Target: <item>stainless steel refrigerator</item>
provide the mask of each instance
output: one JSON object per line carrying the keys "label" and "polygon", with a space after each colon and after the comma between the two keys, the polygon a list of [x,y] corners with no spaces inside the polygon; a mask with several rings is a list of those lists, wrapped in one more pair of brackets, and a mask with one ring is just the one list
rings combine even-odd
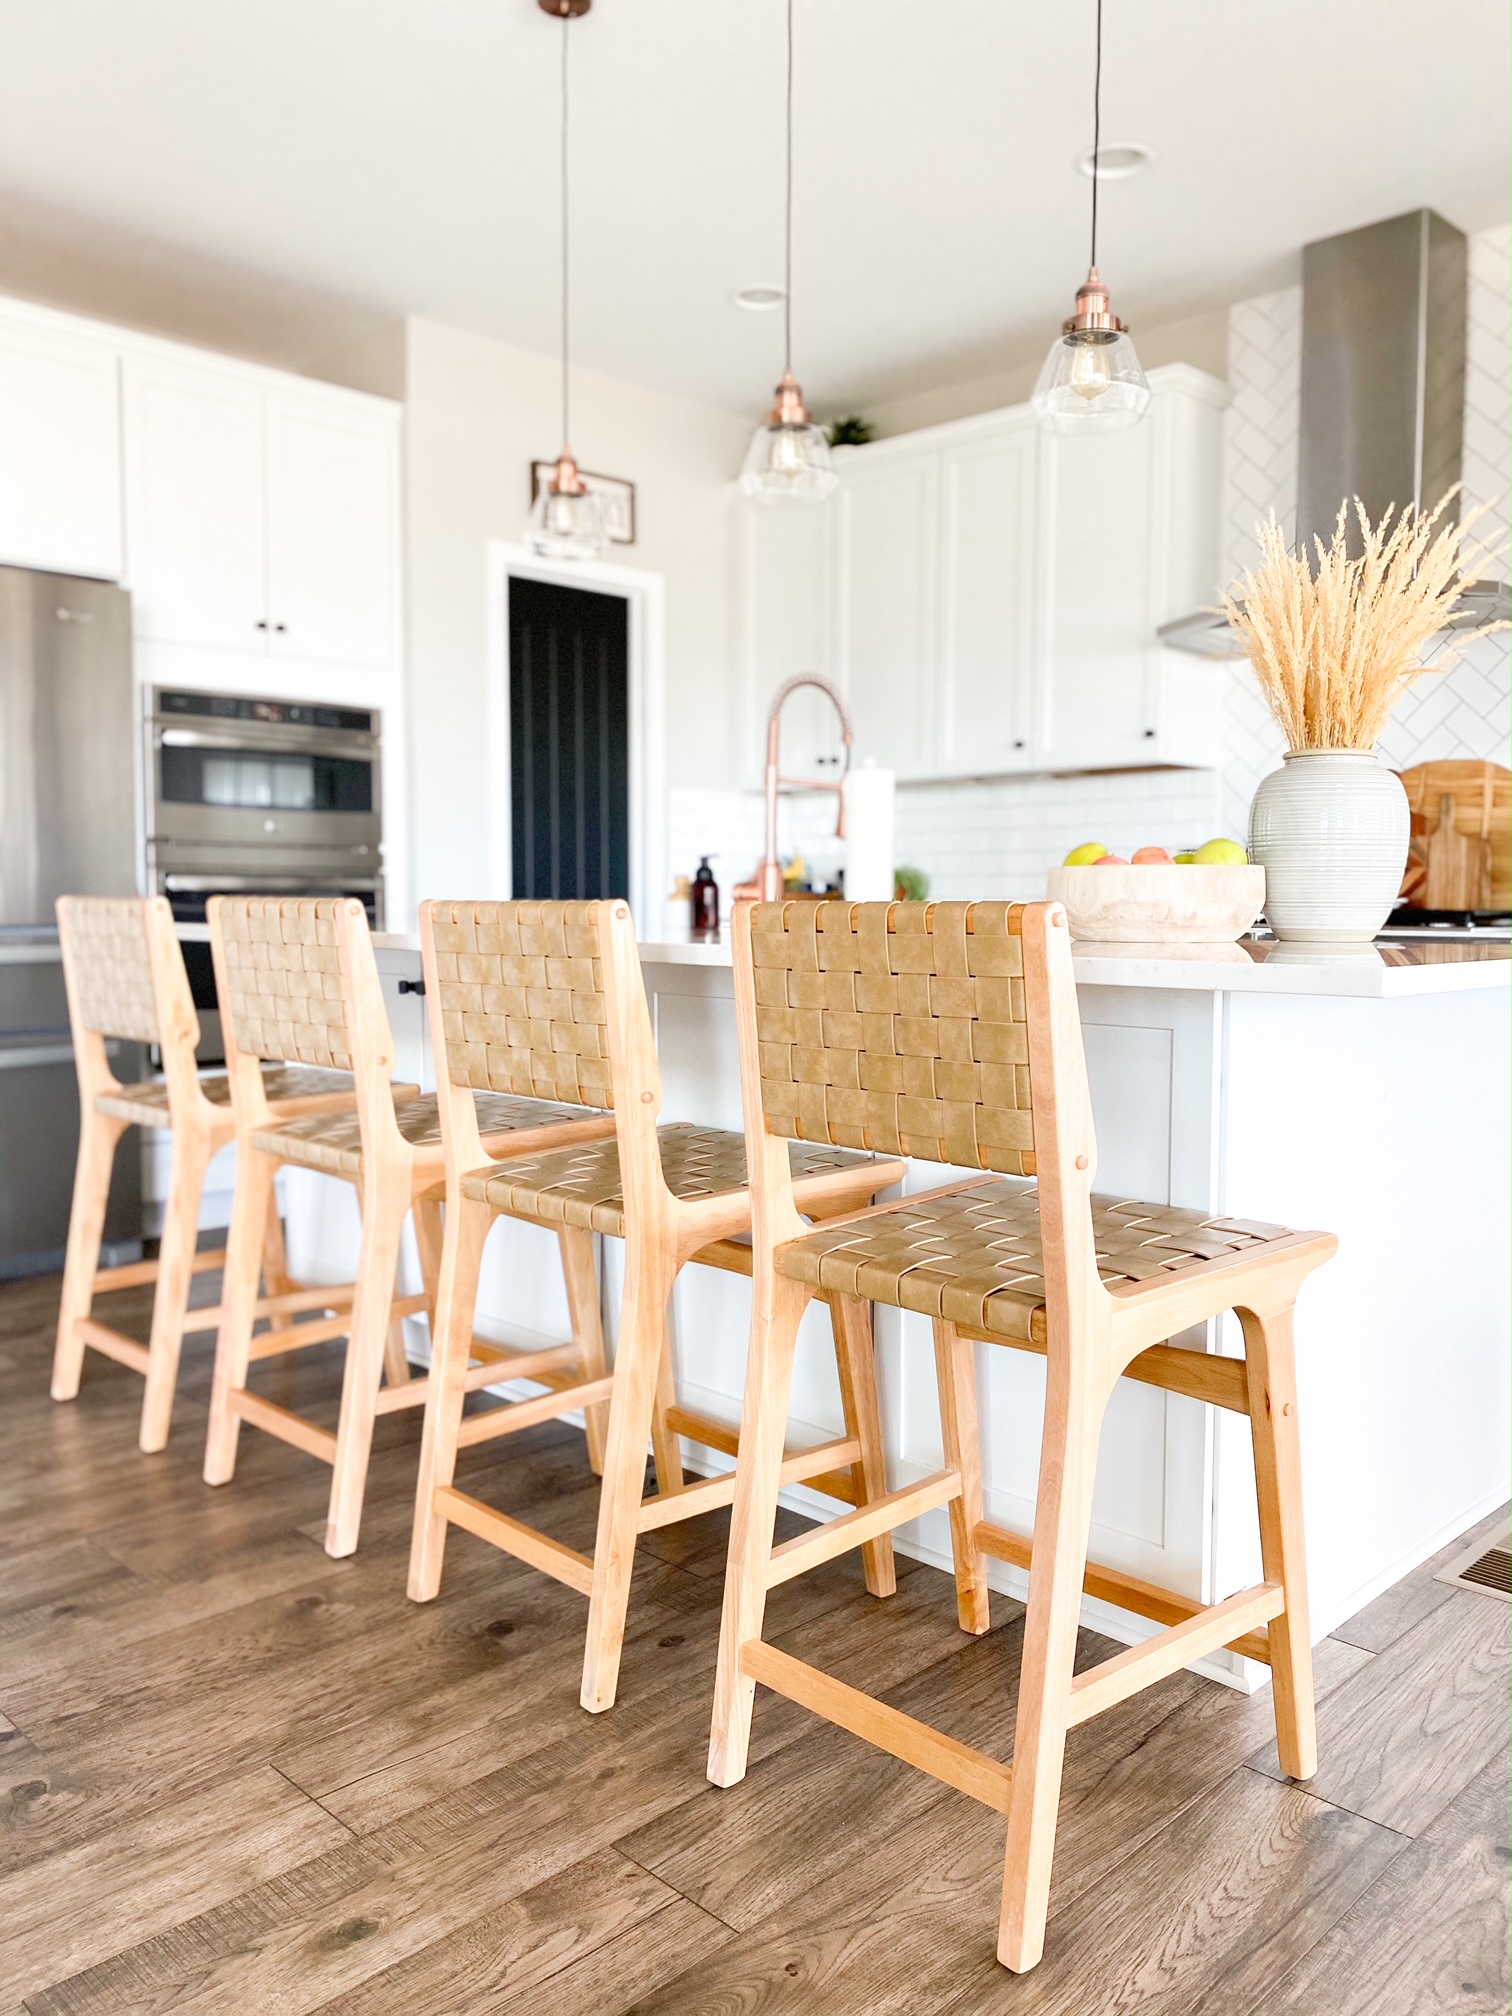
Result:
{"label": "stainless steel refrigerator", "polygon": [[[135,895],[138,889],[134,714],[129,594],[110,583],[0,566],[0,1277],[47,1270],[60,1262],[66,1238],[78,1128],[77,1094],[54,909],[60,893]],[[141,1235],[140,1160],[129,1137],[118,1154],[105,1235],[114,1257],[125,1257]],[[113,1067],[123,1080],[145,1075],[146,1057],[141,1045],[113,1044]]]}

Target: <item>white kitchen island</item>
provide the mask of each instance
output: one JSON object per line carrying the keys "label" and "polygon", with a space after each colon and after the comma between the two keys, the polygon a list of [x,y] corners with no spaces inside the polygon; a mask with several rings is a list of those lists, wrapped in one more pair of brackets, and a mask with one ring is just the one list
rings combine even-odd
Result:
{"label": "white kitchen island", "polygon": [[[1505,944],[1395,945],[1338,957],[1256,942],[1184,959],[1126,947],[1077,947],[1076,970],[1099,1146],[1099,1192],[1337,1233],[1340,1253],[1303,1288],[1297,1330],[1313,1625],[1318,1638],[1509,1495],[1508,1160],[1509,957]],[[1210,1602],[1260,1578],[1247,1425],[1188,1399],[1124,1380],[1107,1412],[1090,1551],[1109,1565]],[[666,1090],[663,1118],[740,1128],[730,949],[718,942],[642,946]],[[979,1344],[987,1517],[1025,1532],[1031,1529],[1045,1370],[1036,1356]],[[681,1390],[689,1405],[736,1422],[741,1406],[750,1288],[739,1277],[690,1267],[679,1282],[672,1319]],[[879,1311],[879,1374],[892,1483],[900,1485],[941,1467],[931,1332],[923,1317]],[[552,1235],[512,1223],[493,1235],[478,1328],[522,1345],[569,1334]],[[349,1274],[357,1235],[349,1187],[289,1171],[290,1252],[297,1271],[315,1279]],[[824,1440],[842,1430],[824,1309],[815,1307],[801,1335],[790,1440]],[[432,1082],[422,1003],[396,985],[420,972],[416,940],[378,940],[405,1075]],[[898,1530],[901,1549],[940,1566],[950,1565],[944,1512]],[[1158,1627],[1087,1598],[1086,1621],[1132,1643]],[[1202,1668],[1241,1687],[1260,1684],[1266,1670],[1221,1652]],[[1194,1348],[1241,1351],[1233,1318],[1182,1338]],[[605,1299],[611,1330],[620,1277],[619,1249],[605,1252]],[[838,1508],[795,1486],[788,1502],[824,1517]],[[916,1163],[908,1188],[930,1188],[950,1173]],[[720,1469],[726,1458],[689,1445],[690,1468]],[[991,1563],[998,1586],[1022,1594],[1019,1571]]]}

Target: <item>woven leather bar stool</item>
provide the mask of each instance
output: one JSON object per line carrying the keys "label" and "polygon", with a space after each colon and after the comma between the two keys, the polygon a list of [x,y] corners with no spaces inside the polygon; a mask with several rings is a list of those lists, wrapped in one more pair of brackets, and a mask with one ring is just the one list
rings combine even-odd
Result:
{"label": "woven leather bar stool", "polygon": [[[218,1327],[218,1307],[188,1311],[192,1276],[222,1266],[224,1251],[197,1251],[199,1214],[206,1168],[235,1132],[227,1074],[200,1075],[194,1054],[201,1034],[167,900],[65,896],[56,905],[80,1097],[80,1134],[51,1389],[54,1400],[72,1400],[79,1391],[85,1347],[94,1348],[146,1376],[138,1445],[149,1454],[166,1446],[184,1336]],[[124,1132],[131,1126],[172,1131],[173,1169],[157,1258],[101,1271],[98,1262],[115,1151]],[[352,1102],[352,1081],[345,1073],[298,1068],[265,1073],[260,1087],[271,1111],[288,1116]],[[95,1295],[155,1283],[152,1323],[146,1347],[92,1314]],[[110,1067],[107,1036],[158,1046],[162,1056],[163,1078],[122,1085]],[[288,1288],[278,1254],[278,1286]]]}
{"label": "woven leather bar stool", "polygon": [[[676,1405],[666,1311],[677,1274],[689,1261],[749,1273],[751,1210],[741,1135],[693,1125],[657,1126],[662,1085],[629,906],[607,902],[429,903],[421,909],[421,933],[447,1157],[447,1214],[431,1393],[427,1406],[409,1587],[417,1601],[438,1593],[448,1522],[457,1524],[590,1598],[581,1701],[592,1712],[614,1703],[637,1534],[732,1503],[733,1474],[687,1484],[681,1464],[681,1433],[734,1454],[739,1439],[728,1427]],[[545,1395],[463,1419],[464,1375],[481,1255],[497,1216],[625,1240],[626,1271],[614,1368],[567,1377],[538,1358],[512,1367],[553,1387]],[[452,1485],[458,1450],[582,1407],[590,1426],[609,1403],[595,1548],[591,1557],[497,1511]],[[778,1457],[779,1474],[852,1504],[870,1505],[886,1492],[868,1307],[854,1298],[830,1297],[845,1419],[842,1438]],[[476,1092],[496,1086],[614,1109],[615,1138],[491,1167],[471,1117]],[[800,1208],[819,1218],[857,1207],[903,1175],[902,1165],[828,1146],[793,1150],[791,1180]],[[867,1587],[880,1597],[895,1587],[890,1537],[879,1534],[865,1558]],[[648,1441],[656,1456],[657,1492],[643,1498]],[[591,1250],[579,1300],[594,1294]]]}
{"label": "woven leather bar stool", "polygon": [[[399,1322],[408,1313],[434,1314],[443,1156],[435,1098],[394,1082],[395,1052],[364,907],[354,899],[217,898],[207,905],[237,1121],[238,1165],[204,1471],[207,1483],[225,1484],[234,1474],[239,1426],[248,1421],[333,1466],[325,1549],[333,1556],[349,1555],[356,1546],[376,1414],[425,1404],[428,1381],[411,1377]],[[338,1311],[309,1323],[286,1323],[254,1335],[261,1304],[256,1289],[277,1172],[286,1163],[350,1181],[357,1190],[363,1226],[357,1280],[343,1289],[309,1290],[302,1307]],[[252,1391],[247,1384],[251,1363],[341,1337],[348,1339],[340,1411],[335,1432]],[[474,1122],[496,1156],[606,1132],[608,1118],[536,1100],[489,1096],[476,1100]],[[295,1058],[350,1069],[355,1076],[355,1111],[285,1122],[263,1102],[260,1060]],[[412,1212],[426,1289],[395,1297],[402,1223]],[[468,1340],[474,1386],[500,1377],[493,1362],[506,1355],[481,1340]],[[583,1351],[600,1352],[595,1308]]]}
{"label": "woven leather bar stool", "polygon": [[[1316,1768],[1291,1321],[1300,1283],[1336,1251],[1334,1237],[1092,1195],[1096,1151],[1065,913],[1058,904],[738,905],[734,922],[736,993],[755,1228],[753,1326],[708,1775],[727,1786],[744,1775],[757,1681],[1007,1815],[999,1958],[1016,1972],[1034,1966],[1042,1951],[1064,1747],[1069,1729],[1223,1645],[1272,1665],[1279,1760],[1298,1779]],[[941,1505],[949,1508],[960,1624],[986,1631],[988,1556],[1029,1569],[1030,1587],[1011,1768],[761,1642],[767,1589],[881,1531]],[[946,1468],[934,1476],[774,1549],[773,1520],[796,1329],[810,1297],[822,1291],[861,1295],[933,1318]],[[1209,1607],[1086,1561],[1101,1417],[1118,1377],[1134,1378],[1248,1415],[1255,1454],[1264,1582]],[[978,1340],[1047,1356],[1047,1389],[1033,1543],[984,1519],[973,1346]],[[789,1139],[848,1144],[994,1172],[814,1229],[799,1216],[789,1169]],[[1143,1644],[1072,1677],[1082,1590],[1168,1626]],[[1241,1318],[1245,1359],[1208,1356],[1163,1341],[1230,1308]]]}

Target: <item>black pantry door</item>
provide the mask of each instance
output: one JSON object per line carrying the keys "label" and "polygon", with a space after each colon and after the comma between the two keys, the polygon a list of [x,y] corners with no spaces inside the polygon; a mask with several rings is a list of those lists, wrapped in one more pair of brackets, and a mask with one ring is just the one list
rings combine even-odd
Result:
{"label": "black pantry door", "polygon": [[627,602],[621,597],[521,578],[509,579],[509,615],[513,896],[517,899],[585,899],[628,895],[628,683]]}

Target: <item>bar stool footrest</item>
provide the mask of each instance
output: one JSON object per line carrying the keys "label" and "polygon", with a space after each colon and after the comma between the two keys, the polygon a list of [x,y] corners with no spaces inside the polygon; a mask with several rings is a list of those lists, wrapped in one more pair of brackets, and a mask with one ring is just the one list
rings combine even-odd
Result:
{"label": "bar stool footrest", "polygon": [[150,1360],[147,1347],[92,1317],[84,1317],[77,1320],[77,1333],[86,1344],[143,1375],[147,1372]]}
{"label": "bar stool footrest", "polygon": [[768,1589],[889,1531],[910,1519],[941,1506],[960,1495],[962,1487],[960,1473],[954,1469],[938,1472],[917,1484],[889,1493],[773,1548],[767,1574]]}
{"label": "bar stool footrest", "polygon": [[235,1414],[247,1423],[290,1443],[318,1459],[334,1465],[337,1448],[337,1435],[302,1416],[244,1388],[232,1389],[228,1403]]}
{"label": "bar stool footrest", "polygon": [[437,1488],[432,1499],[435,1508],[448,1520],[505,1552],[550,1575],[586,1596],[592,1592],[594,1565],[591,1558],[449,1486]]}
{"label": "bar stool footrest", "polygon": [[740,1649],[740,1669],[748,1677],[1003,1814],[1008,1812],[1012,1773],[1011,1768],[760,1640],[751,1640]]}

